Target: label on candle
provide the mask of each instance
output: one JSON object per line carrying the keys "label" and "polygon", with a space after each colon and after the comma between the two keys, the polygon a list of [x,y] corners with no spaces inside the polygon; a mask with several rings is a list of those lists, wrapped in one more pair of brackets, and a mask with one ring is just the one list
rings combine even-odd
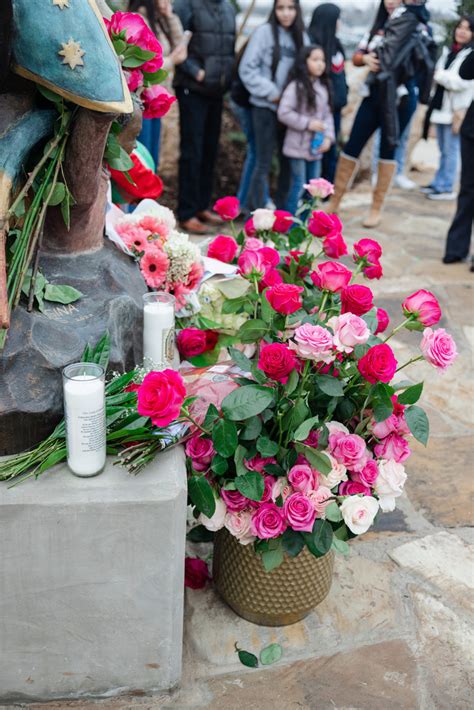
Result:
{"label": "label on candle", "polygon": [[106,426],[104,382],[98,379],[92,379],[85,376],[79,376],[66,382],[64,386],[65,414],[67,438],[68,465],[75,474],[81,476],[91,476],[99,473],[105,464],[106,450]]}
{"label": "label on candle", "polygon": [[77,422],[79,429],[79,436],[80,446],[82,453],[90,453],[102,450],[105,434],[105,427],[104,406],[94,411],[81,413],[77,418]]}
{"label": "label on candle", "polygon": [[171,327],[168,331],[163,331],[163,351],[165,363],[167,365],[171,365],[173,361],[174,357],[175,339],[175,329]]}

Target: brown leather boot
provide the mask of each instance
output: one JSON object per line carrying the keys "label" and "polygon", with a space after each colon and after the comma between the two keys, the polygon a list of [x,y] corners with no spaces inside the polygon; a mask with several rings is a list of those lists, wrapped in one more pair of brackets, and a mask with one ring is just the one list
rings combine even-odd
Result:
{"label": "brown leather boot", "polygon": [[331,197],[327,205],[327,211],[330,213],[338,213],[340,203],[347,189],[349,189],[351,185],[359,166],[359,160],[343,153],[340,153],[338,160],[336,174],[334,184],[334,193]]}
{"label": "brown leather boot", "polygon": [[368,215],[363,222],[363,226],[367,228],[373,228],[378,226],[381,221],[381,213],[386,196],[392,182],[396,169],[397,165],[396,161],[390,160],[383,160],[379,159],[378,168],[377,182],[373,192],[372,201],[372,205]]}

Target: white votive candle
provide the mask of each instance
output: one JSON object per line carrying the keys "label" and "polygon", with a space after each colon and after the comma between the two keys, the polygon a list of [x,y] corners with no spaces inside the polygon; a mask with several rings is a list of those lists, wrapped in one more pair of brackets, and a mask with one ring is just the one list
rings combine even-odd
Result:
{"label": "white votive candle", "polygon": [[106,458],[106,427],[105,404],[105,375],[104,370],[101,366],[90,363],[78,363],[67,366],[63,371],[63,386],[66,427],[67,462],[70,470],[76,475],[82,477],[88,477],[95,476],[104,469]]}
{"label": "white votive candle", "polygon": [[169,294],[161,292],[152,292],[144,295],[144,324],[143,335],[144,367],[148,369],[159,370],[173,367],[175,352],[175,298]]}

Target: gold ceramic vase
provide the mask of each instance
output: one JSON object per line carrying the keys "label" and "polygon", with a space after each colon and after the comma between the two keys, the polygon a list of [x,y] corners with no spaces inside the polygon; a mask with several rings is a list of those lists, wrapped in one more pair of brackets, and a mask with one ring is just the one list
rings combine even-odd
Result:
{"label": "gold ceramic vase", "polygon": [[252,544],[245,546],[240,544],[227,530],[223,529],[216,534],[214,543],[213,576],[215,587],[222,598],[238,615],[256,624],[268,626],[283,626],[298,622],[310,613],[328,595],[332,582],[334,553],[331,551],[321,558],[317,558],[305,547],[300,554],[293,558],[286,555],[282,564],[270,572],[265,572],[260,555],[256,554]]}

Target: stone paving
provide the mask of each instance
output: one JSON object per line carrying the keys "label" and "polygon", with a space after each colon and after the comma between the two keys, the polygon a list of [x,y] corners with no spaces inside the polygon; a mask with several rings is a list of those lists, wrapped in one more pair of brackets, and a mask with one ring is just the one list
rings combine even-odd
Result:
{"label": "stone paving", "polygon": [[[433,203],[419,194],[392,192],[382,226],[372,233],[383,245],[386,278],[373,289],[383,295],[377,303],[387,309],[395,325],[401,320],[400,303],[404,296],[421,287],[436,292],[443,308],[442,325],[455,335],[460,355],[454,366],[441,377],[429,365],[417,363],[407,374],[414,381],[425,378],[427,388],[422,400],[430,416],[432,432],[428,449],[417,445],[407,467],[409,478],[405,492],[395,513],[383,515],[377,528],[352,544],[350,558],[337,558],[334,582],[329,597],[303,623],[275,630],[256,626],[235,616],[210,588],[200,591],[186,590],[184,673],[181,687],[170,694],[144,698],[139,688],[126,696],[98,701],[39,703],[32,706],[37,710],[72,708],[87,710],[209,709],[214,710],[318,710],[322,709],[393,710],[462,710],[473,707],[472,689],[474,636],[472,618],[473,559],[472,536],[473,411],[474,279],[466,264],[447,266],[441,264],[445,236],[454,208],[454,203]],[[359,226],[370,199],[366,182],[347,197],[341,215],[351,242],[369,234]],[[264,670],[249,670],[238,664],[234,643],[257,654],[269,642],[280,642],[284,655],[278,663]],[[403,362],[416,352],[419,334],[400,333],[393,342],[397,357]],[[418,175],[420,184],[427,184],[430,175]]]}

